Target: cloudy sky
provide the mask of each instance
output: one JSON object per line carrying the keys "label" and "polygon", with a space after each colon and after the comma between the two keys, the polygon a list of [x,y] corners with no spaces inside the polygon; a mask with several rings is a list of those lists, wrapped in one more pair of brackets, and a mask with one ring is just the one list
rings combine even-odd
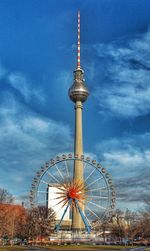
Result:
{"label": "cloudy sky", "polygon": [[0,187],[5,188],[16,197],[16,201],[20,201],[27,197],[33,177],[43,163],[60,153],[73,151],[74,117],[74,109],[73,104],[68,97],[68,90],[73,80],[73,71],[76,67],[77,15],[77,10],[80,9],[81,15],[81,63],[84,70],[86,82],[90,92],[90,97],[84,105],[83,125],[84,129],[84,152],[93,156],[105,166],[113,178],[117,194],[117,208],[139,210],[142,206],[144,199],[149,198],[150,176],[149,166],[150,160],[150,17],[149,13],[150,7],[150,0],[53,0],[0,0],[0,7]]}

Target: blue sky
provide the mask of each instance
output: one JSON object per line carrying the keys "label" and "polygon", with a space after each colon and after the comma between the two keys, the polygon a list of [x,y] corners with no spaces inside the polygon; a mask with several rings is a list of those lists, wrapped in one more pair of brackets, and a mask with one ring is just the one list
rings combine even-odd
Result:
{"label": "blue sky", "polygon": [[5,188],[15,195],[18,202],[25,199],[28,193],[32,179],[37,171],[43,163],[60,153],[73,151],[74,115],[73,103],[68,99],[68,89],[73,81],[73,71],[76,66],[77,18],[77,10],[80,9],[81,15],[81,63],[84,70],[86,82],[90,92],[89,100],[84,104],[83,126],[84,130],[84,152],[93,156],[104,165],[111,174],[116,187],[117,197],[117,208],[136,210],[141,209],[144,199],[149,197],[150,175],[149,167],[150,157],[150,45],[150,0],[87,0],[83,1],[77,0],[21,0],[0,0],[0,7],[0,146],[0,187]]}

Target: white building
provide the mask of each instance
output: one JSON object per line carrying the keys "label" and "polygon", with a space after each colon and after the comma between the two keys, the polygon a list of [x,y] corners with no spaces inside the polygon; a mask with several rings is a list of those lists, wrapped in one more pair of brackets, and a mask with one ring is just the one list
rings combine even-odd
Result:
{"label": "white building", "polygon": [[[59,194],[61,191],[56,185],[52,186],[53,185],[49,185],[48,188],[48,208],[52,208],[54,211],[56,215],[56,220],[60,220],[62,216],[67,205],[67,204],[63,207],[64,202],[59,202],[64,198],[57,198],[61,196],[61,194]],[[70,210],[69,207],[63,219],[64,221],[68,221],[71,220],[70,215]]]}

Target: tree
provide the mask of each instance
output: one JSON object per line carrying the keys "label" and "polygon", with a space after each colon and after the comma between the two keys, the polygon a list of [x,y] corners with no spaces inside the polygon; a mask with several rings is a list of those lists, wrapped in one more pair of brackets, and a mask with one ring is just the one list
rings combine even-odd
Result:
{"label": "tree", "polygon": [[131,240],[133,246],[133,241],[136,236],[138,235],[140,228],[140,224],[139,219],[137,213],[133,212],[131,212],[128,208],[125,213],[125,217],[124,217],[126,224],[125,230],[125,234],[126,238]]}
{"label": "tree", "polygon": [[145,202],[144,208],[141,212],[140,210],[140,227],[139,234],[142,238],[147,239],[149,239],[150,237],[150,199],[147,199],[143,202]]}
{"label": "tree", "polygon": [[19,237],[24,238],[24,230],[26,225],[27,219],[27,210],[23,207],[19,205],[7,204],[2,204],[1,202],[0,207],[0,236],[1,238],[5,236],[6,236],[10,239],[12,239],[15,237]]}
{"label": "tree", "polygon": [[107,239],[106,237],[110,235],[111,229],[112,217],[108,216],[110,215],[105,215],[105,218],[104,216],[103,218],[101,214],[96,214],[100,217],[101,217],[101,220],[99,220],[95,221],[93,227],[94,225],[94,229],[96,233],[96,237],[102,237],[103,239],[104,244],[105,244]]}
{"label": "tree", "polygon": [[121,210],[116,210],[115,215],[113,219],[112,230],[112,235],[120,240],[120,243],[128,244],[127,243],[129,240],[133,243],[134,238],[139,234],[141,222],[140,224],[139,219],[137,212],[133,212],[127,209],[125,212],[119,211]]}
{"label": "tree", "polygon": [[0,203],[12,203],[14,199],[12,195],[12,194],[9,193],[6,189],[2,188],[0,188]]}
{"label": "tree", "polygon": [[0,238],[3,238],[1,237],[6,236],[7,230],[7,213],[8,211],[6,207],[2,204],[0,204]]}
{"label": "tree", "polygon": [[150,199],[145,199],[144,202],[144,208],[143,213],[144,211],[147,215],[148,216],[149,215],[150,217]]}
{"label": "tree", "polygon": [[29,211],[28,216],[28,227],[27,225],[28,231],[28,235],[29,239],[35,239],[39,238],[41,241],[43,236],[44,237],[45,237],[50,235],[52,230],[52,226],[54,226],[55,216],[55,215],[54,211],[50,208],[48,210],[48,208],[44,206],[41,206],[34,208]]}
{"label": "tree", "polygon": [[105,245],[106,239],[106,234],[109,229],[109,223],[110,223],[108,218],[104,218],[101,222],[100,229],[101,229],[104,242]]}
{"label": "tree", "polygon": [[122,242],[122,240],[125,236],[125,231],[124,216],[123,217],[124,213],[120,210],[118,208],[115,212],[114,217],[113,215],[113,220],[111,228],[112,236],[116,238],[116,236],[119,240],[121,244]]}

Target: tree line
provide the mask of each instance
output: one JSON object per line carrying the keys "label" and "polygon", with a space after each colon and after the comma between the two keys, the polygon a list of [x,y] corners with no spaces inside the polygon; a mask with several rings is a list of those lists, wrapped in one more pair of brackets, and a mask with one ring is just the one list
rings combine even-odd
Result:
{"label": "tree line", "polygon": [[51,235],[52,228],[53,224],[54,226],[55,214],[53,210],[43,206],[38,206],[40,207],[30,209],[26,208],[25,209],[23,205],[14,205],[13,202],[13,197],[7,190],[3,189],[0,188],[0,236],[1,242],[4,241],[11,240],[15,238],[18,238],[22,240],[27,239],[27,240],[41,238]]}
{"label": "tree line", "polygon": [[[54,229],[55,221],[56,216],[53,210],[43,206],[38,206],[40,207],[30,209],[26,208],[22,205],[13,205],[13,197],[7,190],[0,188],[0,240],[5,241],[8,239],[13,239],[16,237],[21,239],[34,240],[39,238],[40,239],[50,236]],[[103,237],[104,243],[108,237],[108,233],[112,240],[116,240],[122,243],[130,239],[130,243],[134,243],[135,240],[143,240],[148,242],[150,239],[150,199],[145,201],[145,206],[142,211],[136,212],[132,212],[127,209],[124,213],[120,210],[116,210],[113,215],[111,219],[108,220],[107,218],[104,219],[96,225],[95,230],[97,233],[97,237]]]}
{"label": "tree line", "polygon": [[103,237],[104,241],[105,242],[107,235],[108,230],[110,232],[111,240],[115,240],[120,244],[136,244],[140,243],[145,245],[150,244],[150,200],[145,200],[145,205],[143,209],[137,212],[133,212],[128,209],[124,212],[118,209],[115,211],[111,219],[108,220],[107,218],[103,219],[103,221],[98,225],[96,230],[100,232]]}

